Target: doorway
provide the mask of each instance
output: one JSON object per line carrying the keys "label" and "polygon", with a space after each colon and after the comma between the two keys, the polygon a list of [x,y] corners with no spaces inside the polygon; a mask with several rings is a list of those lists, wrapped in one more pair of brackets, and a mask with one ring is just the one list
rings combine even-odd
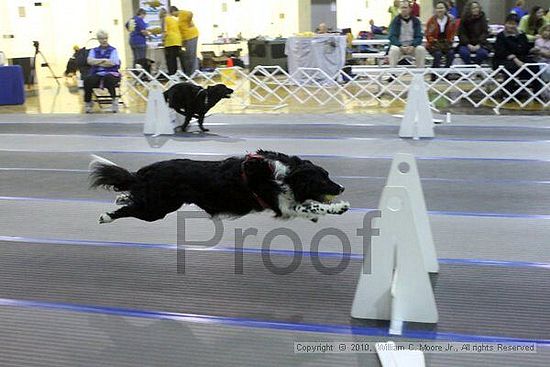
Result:
{"label": "doorway", "polygon": [[336,8],[337,10],[336,1],[338,0],[311,0],[311,30],[314,31],[317,29],[320,23],[325,23],[329,30],[336,30],[337,21],[337,17]]}

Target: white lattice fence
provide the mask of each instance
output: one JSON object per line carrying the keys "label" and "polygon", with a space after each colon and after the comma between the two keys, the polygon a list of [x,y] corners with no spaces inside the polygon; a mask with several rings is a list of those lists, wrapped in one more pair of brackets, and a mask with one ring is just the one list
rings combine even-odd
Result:
{"label": "white lattice fence", "polygon": [[300,68],[291,74],[278,66],[259,66],[247,73],[240,67],[221,68],[209,73],[197,71],[190,77],[180,72],[170,77],[162,72],[152,75],[141,69],[126,69],[125,88],[146,100],[147,91],[152,84],[160,84],[166,89],[176,83],[185,81],[205,86],[221,83],[228,85],[236,91],[232,98],[245,107],[259,104],[265,106],[279,107],[292,103],[324,106],[330,104],[335,104],[344,107],[351,105],[365,106],[374,103],[386,106],[396,102],[405,103],[409,86],[414,74],[424,74],[433,109],[442,101],[451,104],[466,102],[475,107],[491,105],[496,113],[508,103],[513,102],[522,108],[536,102],[541,109],[550,107],[550,85],[544,80],[550,69],[547,64],[527,64],[515,72],[510,72],[503,68],[495,70],[480,67],[462,66],[438,69],[354,67],[349,74],[342,71],[332,76],[319,69],[313,68]]}

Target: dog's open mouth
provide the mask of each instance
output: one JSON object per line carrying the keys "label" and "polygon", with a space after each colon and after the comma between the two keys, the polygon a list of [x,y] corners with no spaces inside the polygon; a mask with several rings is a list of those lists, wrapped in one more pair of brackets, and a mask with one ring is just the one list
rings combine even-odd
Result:
{"label": "dog's open mouth", "polygon": [[322,202],[327,204],[332,203],[332,202],[336,197],[338,195],[324,195],[322,201]]}
{"label": "dog's open mouth", "polygon": [[225,98],[230,98],[232,93],[233,93],[233,90],[229,90],[231,91],[226,92],[224,96],[222,97]]}

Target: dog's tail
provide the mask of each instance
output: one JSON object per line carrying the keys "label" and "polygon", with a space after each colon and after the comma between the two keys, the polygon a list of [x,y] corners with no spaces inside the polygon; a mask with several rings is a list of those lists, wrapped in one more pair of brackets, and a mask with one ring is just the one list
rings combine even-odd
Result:
{"label": "dog's tail", "polygon": [[129,191],[134,184],[138,181],[136,175],[106,159],[92,154],[93,159],[89,166],[90,172],[90,188],[102,187],[108,189],[112,189],[116,191]]}

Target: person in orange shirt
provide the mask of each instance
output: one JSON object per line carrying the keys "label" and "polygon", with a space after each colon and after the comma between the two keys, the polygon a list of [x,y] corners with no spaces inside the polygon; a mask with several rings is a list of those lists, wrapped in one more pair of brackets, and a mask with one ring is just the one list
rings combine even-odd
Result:
{"label": "person in orange shirt", "polygon": [[184,63],[181,50],[182,42],[177,16],[178,12],[177,7],[171,5],[170,9],[170,13],[165,16],[163,21],[164,41],[165,56],[166,60],[168,75],[172,75],[175,74],[178,68],[177,60],[180,59],[183,68],[183,63]]}
{"label": "person in orange shirt", "polygon": [[191,76],[194,71],[198,69],[197,51],[199,32],[193,21],[193,12],[186,10],[180,10],[178,14],[178,21],[180,33],[185,51],[183,55],[184,63],[183,67],[186,75]]}
{"label": "person in orange shirt", "polygon": [[446,59],[445,68],[449,68],[453,63],[455,51],[453,47],[454,38],[456,33],[456,23],[454,17],[448,13],[448,4],[444,1],[437,1],[434,14],[428,21],[426,27],[426,35],[427,43],[426,48],[433,57],[432,68],[439,68],[443,57]]}

